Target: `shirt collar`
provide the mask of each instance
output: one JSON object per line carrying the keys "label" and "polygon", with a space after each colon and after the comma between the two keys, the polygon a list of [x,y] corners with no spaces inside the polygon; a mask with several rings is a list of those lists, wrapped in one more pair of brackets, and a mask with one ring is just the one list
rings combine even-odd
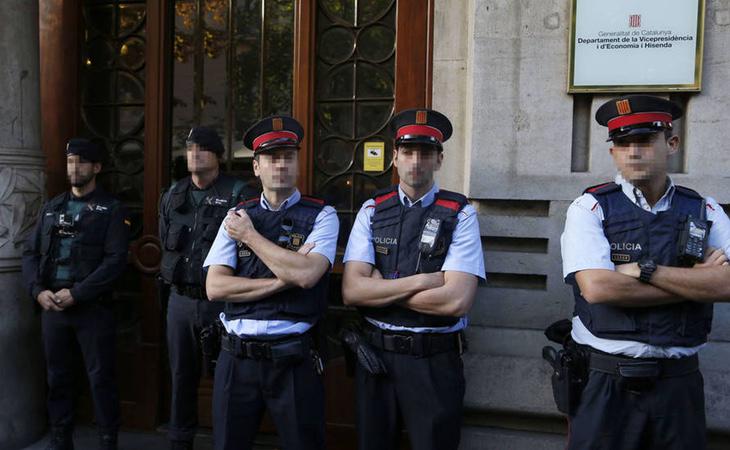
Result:
{"label": "shirt collar", "polygon": [[615,183],[621,186],[623,193],[636,205],[646,211],[655,213],[669,209],[675,190],[675,186],[671,178],[667,175],[667,187],[665,192],[661,198],[656,203],[653,207],[649,205],[643,193],[630,182],[623,178],[621,174],[616,174]]}
{"label": "shirt collar", "polygon": [[283,201],[279,207],[280,208],[275,209],[269,204],[262,191],[260,199],[260,203],[261,207],[267,210],[272,211],[279,211],[283,209],[287,209],[292,206],[299,202],[301,198],[301,192],[296,188],[292,195]]}
{"label": "shirt collar", "polygon": [[398,189],[399,196],[402,204],[407,207],[412,207],[416,203],[421,202],[421,207],[428,207],[433,203],[435,199],[435,195],[439,190],[438,184],[434,183],[431,189],[419,199],[415,202],[411,202],[407,195],[404,193],[399,184]]}

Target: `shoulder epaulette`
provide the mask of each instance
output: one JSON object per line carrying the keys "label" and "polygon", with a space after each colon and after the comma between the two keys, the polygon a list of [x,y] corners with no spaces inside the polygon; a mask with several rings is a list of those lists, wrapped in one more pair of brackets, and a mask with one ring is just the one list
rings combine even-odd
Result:
{"label": "shoulder epaulette", "polygon": [[305,206],[308,206],[316,208],[321,208],[325,206],[325,200],[315,197],[310,196],[302,195],[299,202],[300,203]]}
{"label": "shoulder epaulette", "polygon": [[699,193],[692,189],[683,186],[677,185],[675,185],[675,191],[688,197],[692,198],[701,199],[705,199]]}
{"label": "shoulder epaulette", "polygon": [[256,206],[260,201],[260,196],[256,196],[256,197],[249,198],[239,203],[236,207],[236,209],[247,208],[247,209]]}
{"label": "shoulder epaulette", "polygon": [[380,204],[396,195],[397,195],[397,185],[393,185],[386,188],[378,190],[373,194],[373,198],[376,204]]}
{"label": "shoulder epaulette", "polygon": [[600,195],[605,194],[616,191],[621,190],[620,186],[614,182],[607,182],[609,183],[604,183],[589,187],[589,188],[585,189],[583,193],[596,194]]}
{"label": "shoulder epaulette", "polygon": [[447,208],[452,210],[456,212],[460,211],[468,202],[467,197],[462,194],[455,192],[444,190],[439,190],[436,194],[434,205]]}

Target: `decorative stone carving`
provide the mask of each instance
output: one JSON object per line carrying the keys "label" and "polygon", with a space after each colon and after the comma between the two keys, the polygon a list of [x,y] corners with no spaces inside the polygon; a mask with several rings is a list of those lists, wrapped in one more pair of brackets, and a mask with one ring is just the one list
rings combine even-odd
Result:
{"label": "decorative stone carving", "polygon": [[[20,256],[21,246],[28,232],[32,229],[43,202],[44,173],[36,168],[15,168],[6,166],[0,168],[0,254],[11,256],[14,252],[16,256]],[[8,248],[4,248],[7,244],[13,244]]]}

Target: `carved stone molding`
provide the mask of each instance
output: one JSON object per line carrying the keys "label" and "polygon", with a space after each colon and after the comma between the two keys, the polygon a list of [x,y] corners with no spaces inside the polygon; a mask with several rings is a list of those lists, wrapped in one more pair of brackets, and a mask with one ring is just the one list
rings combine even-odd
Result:
{"label": "carved stone molding", "polygon": [[45,183],[45,177],[43,167],[43,160],[39,152],[26,149],[0,149],[0,272],[14,271],[19,268],[22,245],[35,222],[40,209],[45,199],[44,189]]}

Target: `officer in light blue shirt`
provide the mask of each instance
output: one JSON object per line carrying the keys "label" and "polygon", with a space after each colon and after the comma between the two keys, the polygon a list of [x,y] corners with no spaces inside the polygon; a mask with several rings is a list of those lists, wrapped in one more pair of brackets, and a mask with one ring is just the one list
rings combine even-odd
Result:
{"label": "officer in light blue shirt", "polygon": [[359,363],[356,369],[357,423],[360,449],[396,449],[400,431],[397,418],[402,415],[414,450],[456,449],[459,445],[464,388],[463,367],[461,360],[463,345],[462,329],[467,325],[466,315],[473,303],[479,278],[485,279],[484,262],[476,213],[463,195],[439,189],[434,182],[434,172],[439,169],[443,158],[442,143],[451,136],[452,128],[448,118],[439,112],[426,109],[405,110],[393,118],[392,126],[396,136],[393,162],[398,171],[400,183],[377,193],[363,205],[358,214],[349,238],[344,259],[343,299],[346,304],[356,306],[365,320],[362,333],[355,341],[363,341],[380,360],[380,368]]}
{"label": "officer in light blue shirt", "polygon": [[243,143],[254,151],[253,168],[263,187],[262,196],[242,202],[224,221],[204,263],[208,271],[206,286],[208,297],[213,301],[225,301],[225,308],[221,318],[225,328],[215,374],[213,401],[213,426],[215,449],[220,450],[251,448],[264,411],[268,410],[276,425],[283,449],[324,449],[324,407],[321,359],[312,344],[313,340],[308,332],[325,312],[329,272],[334,260],[339,224],[334,209],[317,198],[302,196],[296,188],[298,169],[298,150],[303,134],[302,126],[290,116],[274,116],[262,120],[246,132]]}
{"label": "officer in light blue shirt", "polygon": [[697,354],[707,341],[711,326],[714,302],[730,301],[730,266],[730,220],[716,201],[683,186],[675,185],[667,175],[667,160],[679,147],[679,137],[674,134],[672,122],[682,116],[683,110],[670,100],[646,95],[630,95],[605,102],[596,112],[596,122],[608,128],[611,155],[619,172],[614,181],[589,188],[568,209],[561,245],[565,280],[573,287],[575,306],[571,335],[583,356],[588,371],[580,377],[585,383],[578,400],[571,401],[568,449],[607,448],[624,450],[654,448],[706,448],[706,434],[703,382]]}

